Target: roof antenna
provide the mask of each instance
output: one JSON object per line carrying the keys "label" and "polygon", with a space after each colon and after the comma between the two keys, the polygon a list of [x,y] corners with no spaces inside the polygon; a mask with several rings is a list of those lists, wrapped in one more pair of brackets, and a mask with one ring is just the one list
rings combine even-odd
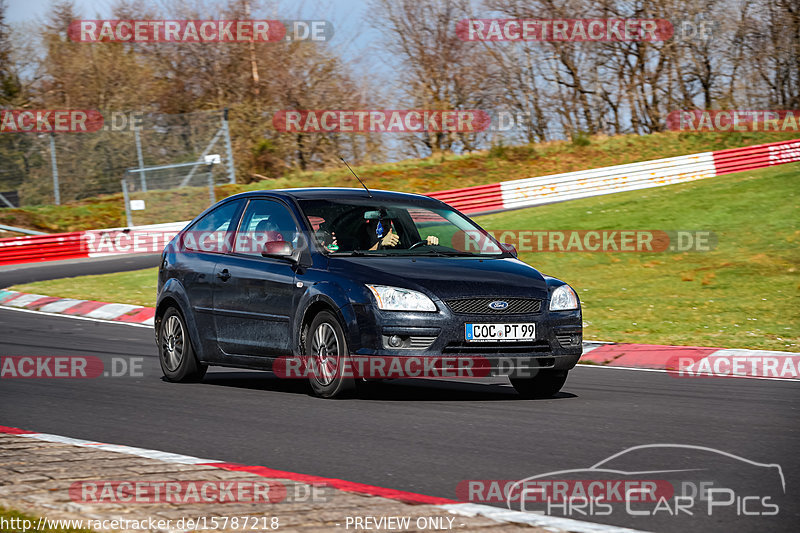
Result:
{"label": "roof antenna", "polygon": [[354,176],[364,188],[367,192],[370,198],[372,198],[373,197],[370,191],[364,183],[356,174],[349,165],[344,158],[340,156],[340,158]]}

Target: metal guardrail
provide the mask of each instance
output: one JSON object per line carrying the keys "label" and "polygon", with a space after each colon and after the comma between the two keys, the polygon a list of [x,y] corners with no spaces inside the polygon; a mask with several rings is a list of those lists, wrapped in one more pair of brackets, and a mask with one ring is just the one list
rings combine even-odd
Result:
{"label": "metal guardrail", "polygon": [[119,228],[55,234],[47,234],[25,237],[0,239],[0,265],[27,263],[119,255],[126,253],[136,253],[140,249],[145,253],[159,253],[161,248],[155,249],[153,242],[163,243],[163,239],[171,233],[179,232],[188,222],[179,222],[141,226],[133,228]]}
{"label": "metal guardrail", "polygon": [[747,147],[700,153],[622,165],[508,181],[469,188],[437,192],[429,195],[441,200],[466,213],[478,213],[526,207],[567,200],[668,185],[712,177],[779,164],[800,161],[800,139]]}
{"label": "metal guardrail", "polygon": [[28,229],[26,228],[22,228],[0,224],[0,230],[5,231],[20,233],[30,235],[49,235],[46,233]]}
{"label": "metal guardrail", "polygon": [[83,232],[66,233],[5,239],[0,239],[0,265],[7,264],[39,262],[87,257],[87,253],[83,244]]}

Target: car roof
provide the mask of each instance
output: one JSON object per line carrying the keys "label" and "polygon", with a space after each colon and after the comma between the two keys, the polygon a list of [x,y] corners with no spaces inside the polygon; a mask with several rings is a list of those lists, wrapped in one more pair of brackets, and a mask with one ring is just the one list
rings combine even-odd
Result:
{"label": "car roof", "polygon": [[[298,200],[313,199],[369,199],[367,191],[362,188],[315,187],[309,188],[267,189],[263,190],[249,191],[235,195],[236,198],[269,195],[283,197],[290,197]],[[373,199],[382,200],[412,200],[417,203],[421,201],[441,205],[440,201],[424,195],[381,190],[370,190]]]}

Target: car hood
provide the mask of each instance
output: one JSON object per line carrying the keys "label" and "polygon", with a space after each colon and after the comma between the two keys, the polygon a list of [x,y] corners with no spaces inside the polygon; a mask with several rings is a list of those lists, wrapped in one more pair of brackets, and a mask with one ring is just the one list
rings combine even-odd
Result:
{"label": "car hood", "polygon": [[329,267],[331,271],[363,283],[389,285],[431,293],[441,299],[472,297],[519,297],[547,299],[547,285],[542,275],[534,268],[516,259],[487,259],[452,257],[378,257],[331,257]]}

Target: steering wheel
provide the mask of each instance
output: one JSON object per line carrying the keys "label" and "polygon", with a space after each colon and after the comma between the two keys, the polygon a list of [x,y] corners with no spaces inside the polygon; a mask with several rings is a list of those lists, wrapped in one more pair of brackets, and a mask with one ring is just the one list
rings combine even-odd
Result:
{"label": "steering wheel", "polygon": [[427,245],[428,243],[427,239],[418,242],[409,247],[408,250],[413,250],[413,249],[423,245]]}

